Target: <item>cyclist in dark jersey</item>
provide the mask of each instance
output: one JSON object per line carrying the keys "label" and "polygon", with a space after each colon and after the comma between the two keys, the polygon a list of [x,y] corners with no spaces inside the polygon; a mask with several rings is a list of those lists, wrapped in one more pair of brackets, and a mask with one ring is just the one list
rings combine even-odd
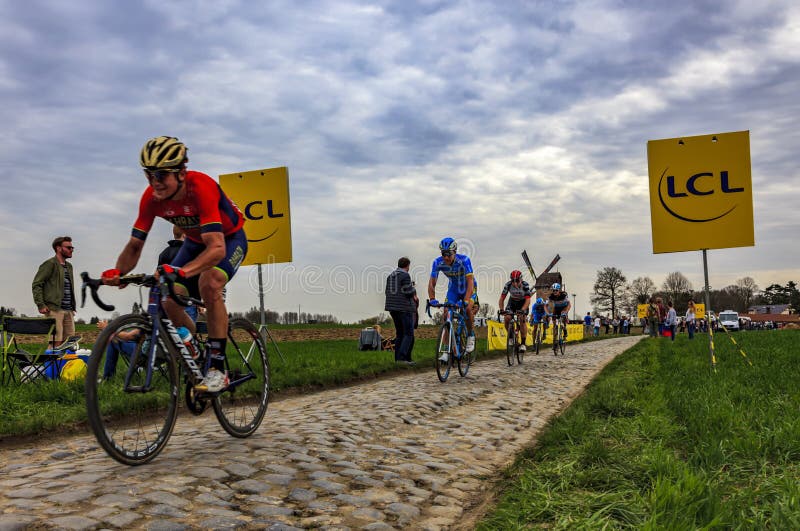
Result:
{"label": "cyclist in dark jersey", "polygon": [[571,306],[571,303],[567,292],[562,290],[560,283],[554,283],[552,286],[552,291],[548,297],[548,306],[554,319],[558,318],[563,320],[565,327],[565,338],[567,334],[568,312]]}
{"label": "cyclist in dark jersey", "polygon": [[[505,285],[501,294],[498,305],[499,308],[504,308],[506,296],[510,296],[507,307],[506,305],[504,310],[514,312],[519,311],[523,311],[525,315],[520,320],[521,342],[519,350],[524,353],[526,349],[527,325],[525,316],[527,315],[532,293],[528,283],[522,279],[522,273],[518,269],[511,272],[510,279]],[[509,324],[511,319],[511,315],[505,315],[505,325],[508,333]]]}
{"label": "cyclist in dark jersey", "polygon": [[[170,264],[178,280],[198,276],[199,291],[206,307],[209,332],[207,346],[211,359],[211,368],[205,378],[195,389],[212,392],[220,391],[228,385],[228,378],[224,371],[224,358],[228,325],[228,317],[223,296],[224,287],[237,271],[247,252],[247,240],[243,230],[244,216],[213,179],[206,174],[186,169],[187,147],[175,137],[161,136],[148,141],[141,151],[140,161],[149,184],[140,199],[139,212],[130,239],[117,260],[116,267],[103,273],[103,281],[108,284],[119,284],[119,276],[129,273],[138,262],[148,233],[156,217],[161,217],[183,229],[186,239],[180,250]],[[163,305],[175,327],[184,326],[194,332],[195,324],[177,303],[168,299]]]}

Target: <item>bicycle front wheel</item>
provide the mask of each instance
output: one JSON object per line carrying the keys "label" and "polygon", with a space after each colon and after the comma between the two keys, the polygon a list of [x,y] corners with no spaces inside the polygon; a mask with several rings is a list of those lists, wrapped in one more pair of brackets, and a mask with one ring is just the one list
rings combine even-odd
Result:
{"label": "bicycle front wheel", "polygon": [[[518,364],[522,364],[524,356],[524,351],[520,348],[518,347],[516,351],[516,356]],[[520,339],[520,345],[524,345],[526,343]]]}
{"label": "bicycle front wheel", "polygon": [[552,340],[553,354],[557,356],[559,351],[560,333],[560,326],[554,323],[553,328],[553,335]]}
{"label": "bicycle front wheel", "polygon": [[560,327],[559,348],[561,355],[564,355],[565,351],[566,339],[565,337],[566,333],[566,325],[561,324],[563,325]]}
{"label": "bicycle front wheel", "polygon": [[230,321],[226,351],[226,365],[231,384],[228,389],[215,397],[212,403],[217,419],[226,432],[235,437],[242,438],[248,437],[258,429],[267,411],[269,396],[270,373],[267,352],[258,329],[247,319],[234,319]]}
{"label": "bicycle front wheel", "polygon": [[452,366],[455,350],[451,340],[451,323],[445,322],[441,328],[437,344],[436,357],[434,361],[438,378],[441,382],[445,382],[449,376],[450,370]]}
{"label": "bicycle front wheel", "polygon": [[535,354],[537,355],[539,354],[542,342],[542,325],[540,324],[536,327],[536,332],[534,336],[534,346],[533,344]]}
{"label": "bicycle front wheel", "polygon": [[146,385],[147,368],[153,327],[149,317],[141,314],[130,314],[115,319],[101,332],[94,345],[88,364],[85,382],[87,413],[90,425],[101,447],[115,460],[128,465],[139,465],[149,462],[163,450],[175,426],[179,388],[178,371],[175,358],[163,349],[161,340],[156,346],[155,358],[150,385]]}
{"label": "bicycle front wheel", "polygon": [[507,328],[507,362],[509,366],[513,366],[515,353],[517,349],[517,344],[516,340],[517,336],[516,326],[512,321]]}

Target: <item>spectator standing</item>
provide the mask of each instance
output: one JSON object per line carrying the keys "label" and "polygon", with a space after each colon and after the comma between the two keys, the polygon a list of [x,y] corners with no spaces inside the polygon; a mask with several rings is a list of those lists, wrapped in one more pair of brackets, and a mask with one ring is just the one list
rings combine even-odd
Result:
{"label": "spectator standing", "polygon": [[663,303],[662,297],[656,297],[656,304],[658,316],[658,336],[663,335],[667,313],[667,307]]}
{"label": "spectator standing", "polygon": [[395,350],[395,361],[412,364],[411,351],[414,340],[414,315],[416,311],[415,300],[415,290],[408,272],[410,265],[410,260],[406,257],[401,257],[398,261],[398,267],[387,277],[385,293],[386,300],[384,309],[389,312],[394,322],[396,331]]}
{"label": "spectator standing", "polygon": [[622,333],[626,335],[630,333],[630,322],[628,317],[626,316],[623,321],[622,325],[623,329],[622,328]]}
{"label": "spectator standing", "polygon": [[650,337],[656,337],[658,328],[658,308],[655,297],[651,297],[648,304],[647,313],[647,325]]}
{"label": "spectator standing", "polygon": [[584,334],[586,338],[592,334],[592,319],[589,311],[587,313],[583,320],[584,322]]}
{"label": "spectator standing", "polygon": [[594,320],[594,335],[595,337],[599,337],[600,330],[601,324],[601,320],[599,316],[596,316]]}
{"label": "spectator standing", "polygon": [[677,330],[677,315],[676,311],[673,306],[673,302],[670,300],[668,300],[667,305],[667,314],[665,318],[664,325],[664,329],[670,331],[671,340],[674,341]]}
{"label": "spectator standing", "polygon": [[56,329],[53,347],[75,333],[74,316],[76,305],[74,292],[75,286],[72,266],[67,260],[72,258],[74,250],[71,237],[67,236],[62,236],[54,239],[52,246],[55,256],[47,260],[40,265],[32,283],[33,298],[40,314],[50,317],[55,319]]}
{"label": "spectator standing", "polygon": [[618,334],[620,331],[619,329],[620,321],[616,316],[612,319],[611,325],[612,323],[612,329],[614,334]]}
{"label": "spectator standing", "polygon": [[687,310],[685,316],[685,321],[688,335],[689,339],[693,339],[695,328],[695,320],[696,316],[695,305],[694,301],[690,299],[688,302]]}

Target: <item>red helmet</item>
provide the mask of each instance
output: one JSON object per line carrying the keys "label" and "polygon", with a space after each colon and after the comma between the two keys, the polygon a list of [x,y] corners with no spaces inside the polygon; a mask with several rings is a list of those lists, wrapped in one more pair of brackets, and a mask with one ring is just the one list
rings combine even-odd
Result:
{"label": "red helmet", "polygon": [[521,279],[522,274],[521,271],[517,270],[513,270],[515,271],[512,271],[510,276],[511,280],[517,280]]}

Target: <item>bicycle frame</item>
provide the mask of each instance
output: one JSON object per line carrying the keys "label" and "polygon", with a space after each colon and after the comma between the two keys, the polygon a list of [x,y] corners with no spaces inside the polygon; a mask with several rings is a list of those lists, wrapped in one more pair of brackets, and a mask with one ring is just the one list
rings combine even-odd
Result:
{"label": "bicycle frame", "polygon": [[[456,347],[456,359],[462,358],[467,345],[461,345],[460,338],[462,331],[466,330],[466,318],[463,312],[463,307],[457,304],[443,303],[438,306],[445,309],[445,322],[450,324],[450,334],[448,347],[454,343]],[[455,320],[452,316],[454,312],[456,316]],[[430,317],[430,315],[429,306],[428,311]]]}
{"label": "bicycle frame", "polygon": [[[143,393],[151,391],[152,378],[156,365],[158,344],[169,355],[176,357],[180,364],[185,368],[189,384],[193,385],[202,381],[210,366],[210,357],[206,356],[202,369],[187,347],[181,339],[176,328],[166,313],[161,302],[165,297],[161,284],[166,286],[169,297],[181,306],[197,305],[203,306],[202,301],[191,297],[178,295],[174,290],[174,283],[164,276],[156,280],[154,276],[140,275],[130,275],[121,279],[121,284],[137,284],[150,288],[147,313],[153,326],[146,356],[146,371],[144,384],[140,386],[129,385],[131,378],[138,365],[136,359],[132,359],[125,376],[124,385],[124,392],[139,392]],[[85,299],[85,287],[90,287],[92,297],[98,306],[111,312],[114,308],[102,302],[97,293],[98,287],[103,284],[98,280],[89,278],[88,274],[83,273],[82,299]],[[224,391],[229,391],[255,377],[248,358],[245,363],[250,372],[232,379]],[[162,332],[170,339],[162,341]],[[214,392],[207,395],[213,396]]]}
{"label": "bicycle frame", "polygon": [[[190,381],[193,385],[203,379],[203,373],[207,371],[210,358],[206,358],[205,371],[201,370],[196,361],[180,337],[174,325],[168,317],[161,303],[162,293],[159,285],[155,285],[150,288],[147,312],[154,326],[151,332],[150,343],[147,353],[145,382],[143,386],[130,386],[130,380],[136,368],[135,360],[131,360],[125,379],[124,391],[129,392],[147,392],[151,390],[152,377],[155,367],[157,347],[160,336],[162,325],[171,340],[171,345],[179,354],[178,358],[186,369]],[[166,352],[171,352],[165,343],[160,343]]]}

